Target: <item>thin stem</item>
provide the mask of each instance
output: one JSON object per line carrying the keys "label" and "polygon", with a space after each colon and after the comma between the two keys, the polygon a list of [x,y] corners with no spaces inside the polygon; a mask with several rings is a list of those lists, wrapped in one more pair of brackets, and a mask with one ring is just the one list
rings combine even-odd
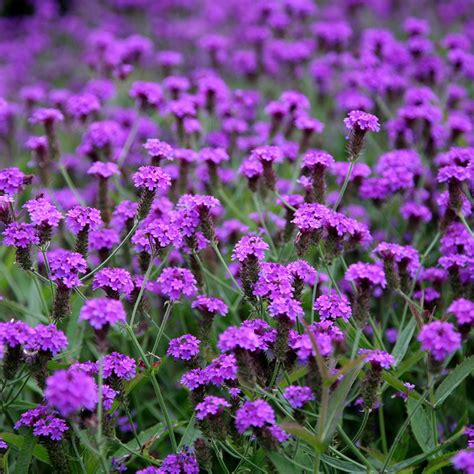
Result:
{"label": "thin stem", "polygon": [[77,200],[81,206],[85,207],[86,205],[85,201],[83,200],[81,196],[70,177],[67,170],[64,166],[60,165],[59,164],[59,168],[62,175],[66,183]]}
{"label": "thin stem", "polygon": [[345,177],[342,187],[337,200],[333,208],[336,212],[341,203],[349,183],[352,173],[354,167],[355,161],[351,160],[349,166],[348,170]]}
{"label": "thin stem", "polygon": [[457,215],[469,233],[472,239],[474,236],[474,234],[464,216],[460,211]]}
{"label": "thin stem", "polygon": [[167,305],[165,313],[163,317],[163,319],[159,328],[157,336],[152,350],[152,354],[155,354],[159,346],[160,341],[164,332],[166,326],[173,306],[173,302],[169,301],[165,304]]}
{"label": "thin stem", "polygon": [[148,360],[145,353],[142,348],[133,331],[133,329],[128,323],[125,327],[133,343],[140,354],[142,360],[146,367],[148,372],[149,372],[151,381],[159,404],[165,418],[165,422],[172,447],[173,451],[177,452],[177,444],[173,426],[169,413],[167,409],[165,401],[154,372],[152,366]]}
{"label": "thin stem", "polygon": [[243,293],[242,289],[238,283],[235,279],[232,273],[224,259],[218,247],[217,243],[213,242],[211,245],[221,263],[222,263],[228,274],[230,278],[240,293]]}
{"label": "thin stem", "polygon": [[151,271],[154,263],[154,259],[152,255],[142,282],[139,293],[135,302],[130,320],[130,326],[134,327],[133,326],[137,312],[145,290],[147,284],[149,280]]}

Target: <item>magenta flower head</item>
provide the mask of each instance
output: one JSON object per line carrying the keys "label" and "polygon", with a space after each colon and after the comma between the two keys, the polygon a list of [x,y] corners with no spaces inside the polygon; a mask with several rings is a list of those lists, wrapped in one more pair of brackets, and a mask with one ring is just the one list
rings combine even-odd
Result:
{"label": "magenta flower head", "polygon": [[98,397],[98,388],[93,378],[80,370],[59,370],[46,379],[45,397],[49,406],[56,408],[62,416],[68,417],[78,412],[83,409],[93,411],[97,403]]}
{"label": "magenta flower head", "polygon": [[48,354],[50,357],[55,356],[67,348],[68,342],[64,333],[53,324],[46,325],[40,324],[32,329],[25,346],[26,349],[32,351],[36,351]]}
{"label": "magenta flower head", "polygon": [[91,165],[87,171],[87,175],[92,175],[102,179],[108,179],[115,175],[118,175],[120,172],[119,168],[117,164],[113,162],[103,162],[97,161]]}
{"label": "magenta flower head", "polygon": [[130,97],[134,98],[139,106],[143,109],[155,108],[159,108],[162,104],[164,99],[162,90],[160,85],[152,82],[137,81],[132,84],[129,93]]}
{"label": "magenta flower head", "polygon": [[40,405],[36,408],[30,409],[22,414],[19,421],[15,424],[14,428],[17,430],[22,427],[28,427],[33,429],[33,436],[37,437],[44,440],[47,439],[55,441],[59,441],[63,439],[65,433],[69,428],[64,420],[56,416],[57,412],[45,406]]}
{"label": "magenta flower head", "polygon": [[310,387],[304,386],[290,385],[284,389],[283,396],[289,403],[292,408],[297,409],[302,408],[305,404],[316,399]]}
{"label": "magenta flower head", "polygon": [[228,308],[226,304],[222,300],[218,298],[210,297],[204,295],[199,295],[192,303],[192,309],[198,309],[201,313],[206,314],[225,316],[228,312]]}
{"label": "magenta flower head", "polygon": [[365,360],[370,363],[373,367],[387,370],[391,368],[395,365],[395,359],[391,355],[384,351],[380,350],[360,349],[359,354],[366,356]]}
{"label": "magenta flower head", "polygon": [[218,348],[223,352],[230,352],[238,350],[244,350],[252,352],[261,349],[265,347],[259,336],[255,332],[252,328],[243,326],[239,327],[231,326],[224,331],[219,336]]}
{"label": "magenta flower head", "polygon": [[417,339],[420,341],[422,350],[429,352],[430,356],[436,363],[440,363],[450,354],[458,350],[461,346],[461,335],[457,332],[452,324],[448,322],[438,321],[434,321],[427,324],[421,329]]}
{"label": "magenta flower head", "polygon": [[465,449],[459,451],[456,455],[452,457],[451,461],[453,465],[456,470],[462,471],[467,474],[471,474],[474,473],[474,451],[471,449]]}
{"label": "magenta flower head", "polygon": [[200,341],[194,336],[190,334],[186,334],[177,338],[170,340],[167,352],[167,355],[171,356],[176,359],[180,360],[189,361],[196,357],[199,353]]}
{"label": "magenta flower head", "polygon": [[349,266],[346,272],[345,277],[346,280],[354,282],[357,289],[357,297],[354,301],[353,315],[361,325],[365,325],[369,315],[370,299],[371,294],[374,287],[379,286],[385,289],[386,281],[384,270],[378,265],[359,262]]}
{"label": "magenta flower head", "polygon": [[152,160],[152,166],[158,166],[162,160],[166,160],[171,161],[174,159],[173,153],[173,149],[168,143],[153,138],[151,139],[147,139],[146,143],[143,146]]}
{"label": "magenta flower head", "polygon": [[101,330],[110,326],[112,326],[118,323],[124,323],[126,320],[126,316],[125,311],[121,302],[117,300],[104,297],[99,297],[101,298],[90,299],[86,301],[81,310],[79,316],[79,320],[86,321],[96,330]]}
{"label": "magenta flower head", "polygon": [[138,217],[140,220],[146,217],[150,211],[156,192],[159,190],[166,191],[171,185],[171,177],[158,166],[141,166],[137,172],[132,177],[135,187],[136,187],[142,190],[142,195],[138,210]]}
{"label": "magenta flower head", "polygon": [[273,164],[281,162],[283,159],[283,153],[281,148],[276,146],[262,146],[252,150],[250,157],[250,159],[256,159],[262,164],[263,168],[263,174],[264,184],[271,190],[275,190],[276,180],[276,176],[273,168]]}
{"label": "magenta flower head", "polygon": [[100,289],[104,290],[109,298],[119,299],[120,294],[130,295],[134,288],[134,285],[130,273],[126,270],[122,268],[110,268],[106,267],[96,273],[92,285],[93,290]]}
{"label": "magenta flower head", "polygon": [[64,118],[63,114],[59,110],[50,108],[40,108],[35,111],[29,119],[30,123],[35,124],[43,124],[46,126],[50,126],[57,122],[63,122]]}
{"label": "magenta flower head", "polygon": [[4,193],[11,196],[18,193],[23,189],[25,185],[30,184],[32,180],[32,177],[26,175],[16,167],[0,169],[0,192]]}
{"label": "magenta flower head", "polygon": [[86,262],[84,259],[79,253],[67,251],[63,249],[56,249],[48,252],[48,256],[51,272],[50,276],[51,280],[68,288],[73,288],[81,284],[78,274],[85,273],[87,266]]}
{"label": "magenta flower head", "polygon": [[51,240],[52,229],[58,227],[59,223],[63,216],[51,202],[47,198],[42,197],[27,201],[23,207],[28,211],[31,221],[35,225],[40,241],[40,245],[45,243]]}
{"label": "magenta flower head", "polygon": [[265,400],[257,400],[245,402],[243,406],[236,411],[236,426],[239,433],[242,434],[246,431],[252,428],[262,428],[266,426],[275,424],[275,414],[273,409]]}
{"label": "magenta flower head", "polygon": [[369,113],[360,110],[356,110],[349,112],[348,117],[344,119],[344,124],[349,131],[348,139],[349,141],[349,157],[350,161],[356,161],[359,157],[363,147],[364,139],[366,132],[370,131],[373,132],[380,132],[380,125],[377,117]]}
{"label": "magenta flower head", "polygon": [[459,298],[454,300],[448,308],[447,312],[454,315],[457,321],[462,335],[467,336],[471,328],[474,324],[474,302],[470,300],[463,298]]}
{"label": "magenta flower head", "polygon": [[382,379],[382,373],[383,369],[388,370],[395,365],[395,360],[391,355],[384,351],[380,350],[360,349],[359,354],[366,356],[365,360],[370,363],[370,368],[362,384],[362,403],[363,409],[370,412],[376,404],[378,394],[378,390]]}
{"label": "magenta flower head", "polygon": [[133,176],[133,180],[135,187],[143,189],[144,188],[150,191],[165,190],[169,188],[171,184],[171,177],[166,173],[160,167],[156,166],[142,166]]}
{"label": "magenta flower head", "polygon": [[67,228],[72,230],[76,234],[87,229],[94,230],[98,228],[102,225],[102,220],[98,209],[86,207],[77,206],[68,211],[66,219]]}
{"label": "magenta flower head", "polygon": [[23,269],[28,270],[32,269],[32,264],[30,254],[30,245],[39,245],[40,239],[34,226],[31,224],[22,223],[15,221],[6,227],[3,233],[3,241],[5,245],[16,247],[16,261]]}
{"label": "magenta flower head", "polygon": [[123,354],[117,352],[113,352],[113,353],[106,355],[103,360],[103,375],[104,379],[114,379],[131,380],[135,376],[136,368],[136,361],[130,357]]}
{"label": "magenta flower head", "polygon": [[262,240],[259,236],[253,235],[248,235],[239,240],[234,249],[232,256],[232,260],[237,260],[242,263],[249,259],[255,259],[259,261],[263,260],[265,255],[265,251],[269,249],[269,247],[267,243]]}
{"label": "magenta flower head", "polygon": [[176,474],[180,473],[191,474],[199,474],[200,471],[198,462],[193,454],[189,452],[184,451],[177,454],[171,454],[165,457],[160,467],[161,468],[156,468],[156,471],[148,471],[143,474]]}
{"label": "magenta flower head", "polygon": [[230,407],[230,403],[222,397],[210,396],[206,396],[201,403],[196,405],[196,418],[201,421],[205,419],[216,417],[221,415],[225,408]]}
{"label": "magenta flower head", "polygon": [[331,291],[330,293],[319,296],[315,301],[314,305],[314,309],[319,312],[321,319],[329,319],[334,320],[341,317],[344,321],[348,321],[352,314],[352,311],[350,303],[347,297],[343,294],[339,295],[336,291]]}
{"label": "magenta flower head", "polygon": [[251,156],[244,160],[241,166],[239,171],[247,178],[250,190],[254,192],[257,190],[259,179],[263,175],[264,169],[262,164],[260,160],[255,157],[251,155]]}
{"label": "magenta flower head", "polygon": [[191,271],[185,268],[169,267],[164,269],[157,281],[157,287],[160,294],[167,297],[172,301],[175,301],[184,296],[189,298],[196,294],[197,290],[196,281]]}
{"label": "magenta flower head", "polygon": [[260,263],[264,258],[265,252],[269,247],[267,243],[262,240],[259,236],[253,235],[247,235],[240,239],[235,246],[232,255],[232,260],[238,260],[241,264],[240,275],[242,282],[244,292],[247,298],[251,301],[256,300],[253,291],[254,286],[258,279]]}

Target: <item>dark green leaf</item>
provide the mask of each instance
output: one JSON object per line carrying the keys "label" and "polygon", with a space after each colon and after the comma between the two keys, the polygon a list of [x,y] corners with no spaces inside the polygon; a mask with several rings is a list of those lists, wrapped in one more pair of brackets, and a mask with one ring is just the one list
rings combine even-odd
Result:
{"label": "dark green leaf", "polygon": [[473,373],[474,369],[474,355],[465,360],[454,369],[443,381],[438,387],[435,392],[434,398],[436,407],[442,404],[449,396],[462,382],[465,378]]}
{"label": "dark green leaf", "polygon": [[[26,437],[19,435],[6,432],[8,433],[0,433],[0,437],[4,439],[10,446],[13,446],[21,451],[24,445]],[[32,455],[39,460],[45,463],[49,464],[49,457],[47,451],[44,446],[37,444],[33,446]],[[35,439],[31,434],[31,438],[35,441]]]}
{"label": "dark green leaf", "polygon": [[362,473],[366,473],[367,469],[363,466],[355,462],[351,462],[345,461],[323,454],[321,457],[322,462],[328,465],[337,469],[337,472]]}
{"label": "dark green leaf", "polygon": [[302,470],[294,464],[290,462],[290,461],[286,459],[280,454],[276,452],[270,452],[266,454],[278,472],[282,474],[291,473],[297,474],[298,473],[302,473]]}
{"label": "dark green leaf", "polygon": [[413,415],[412,414],[417,404],[415,400],[408,398],[406,405],[408,414],[411,418],[410,422],[412,431],[420,447],[425,453],[429,452],[435,448],[435,443],[433,437],[433,431],[431,425],[430,419],[423,406],[419,406]]}
{"label": "dark green leaf", "polygon": [[403,359],[407,351],[415,330],[416,326],[416,322],[414,318],[409,320],[409,322],[404,329],[400,333],[392,352],[392,356],[395,358],[397,366]]}

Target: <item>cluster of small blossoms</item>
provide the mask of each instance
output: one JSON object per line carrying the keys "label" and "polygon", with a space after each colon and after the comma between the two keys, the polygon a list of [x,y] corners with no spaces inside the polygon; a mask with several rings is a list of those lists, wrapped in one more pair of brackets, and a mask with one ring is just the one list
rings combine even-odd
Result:
{"label": "cluster of small blossoms", "polygon": [[[445,402],[464,399],[472,370],[472,327],[474,323],[474,252],[472,201],[474,193],[474,130],[472,0],[413,3],[384,0],[319,2],[309,0],[197,2],[112,1],[44,2],[9,2],[2,8],[0,114],[0,229],[3,244],[0,306],[1,417],[0,457],[5,468],[71,472],[96,460],[103,472],[177,473],[260,471],[415,470],[451,461],[453,468],[474,473],[473,428],[466,429],[467,447],[453,431],[460,404]],[[26,430],[43,445],[25,457],[31,446]],[[11,429],[21,429],[22,449],[10,434]],[[356,406],[365,412],[363,417],[349,412]]]}

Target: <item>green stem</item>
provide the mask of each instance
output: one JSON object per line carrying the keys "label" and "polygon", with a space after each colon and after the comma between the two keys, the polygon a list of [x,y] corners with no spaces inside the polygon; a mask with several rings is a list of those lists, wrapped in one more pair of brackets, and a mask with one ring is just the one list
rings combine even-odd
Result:
{"label": "green stem", "polygon": [[336,212],[341,203],[349,183],[352,172],[354,167],[355,161],[351,160],[350,163],[349,167],[347,172],[340,192],[337,200],[333,208]]}
{"label": "green stem", "polygon": [[243,292],[240,286],[234,277],[223,257],[218,247],[217,243],[213,242],[211,245],[218,258],[223,265],[230,278],[234,284],[241,294],[243,294]]}
{"label": "green stem", "polygon": [[159,328],[157,336],[152,350],[152,354],[155,354],[159,346],[159,343],[161,339],[163,334],[170,315],[172,310],[173,304],[170,300],[165,304],[167,305],[165,313],[163,317],[163,319]]}
{"label": "green stem", "polygon": [[146,286],[149,280],[151,271],[154,263],[154,256],[152,255],[142,282],[139,293],[136,300],[133,308],[131,317],[130,322],[130,326],[133,327],[133,326],[139,306],[143,296]]}

